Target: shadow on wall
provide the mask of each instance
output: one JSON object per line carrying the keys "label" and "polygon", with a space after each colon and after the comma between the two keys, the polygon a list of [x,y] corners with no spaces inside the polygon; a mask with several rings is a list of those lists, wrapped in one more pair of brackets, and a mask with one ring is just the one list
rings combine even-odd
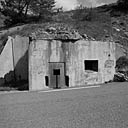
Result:
{"label": "shadow on wall", "polygon": [[0,86],[3,87],[7,87],[14,88],[18,90],[28,90],[28,49],[26,52],[17,63],[14,69],[14,71],[10,71],[9,73],[5,74],[4,78],[0,78]]}

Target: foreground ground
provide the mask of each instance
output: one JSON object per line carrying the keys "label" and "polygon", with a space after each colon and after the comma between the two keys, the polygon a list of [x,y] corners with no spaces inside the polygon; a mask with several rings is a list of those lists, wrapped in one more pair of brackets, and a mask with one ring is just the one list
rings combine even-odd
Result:
{"label": "foreground ground", "polygon": [[7,94],[0,94],[0,128],[128,128],[128,83],[112,83],[110,84],[100,85],[102,86],[98,88],[82,89],[74,90],[69,90],[53,92],[24,92]]}

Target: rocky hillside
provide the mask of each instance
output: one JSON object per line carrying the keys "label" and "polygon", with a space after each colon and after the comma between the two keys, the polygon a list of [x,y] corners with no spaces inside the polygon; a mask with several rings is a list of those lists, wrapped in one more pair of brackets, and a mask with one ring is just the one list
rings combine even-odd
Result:
{"label": "rocky hillside", "polygon": [[[72,11],[66,12],[61,12],[54,15],[51,22],[43,23],[37,23],[25,24],[21,26],[12,27],[8,29],[0,31],[0,41],[2,46],[4,39],[5,41],[8,35],[15,36],[13,35],[17,34],[24,36],[27,36],[31,34],[33,32],[40,28],[44,28],[46,26],[51,26],[51,24],[57,25],[60,24],[67,24],[67,26],[71,26],[81,34],[81,36],[85,37],[89,37],[94,40],[108,41],[113,40],[121,46],[126,54],[128,54],[128,14],[126,11],[125,13],[116,9],[116,4],[113,4],[109,5],[105,5],[100,7],[94,8],[90,8],[92,9],[87,8],[77,9]],[[3,24],[3,20],[0,20],[1,24],[2,26]]]}
{"label": "rocky hillside", "polygon": [[128,15],[123,15],[119,17],[114,18],[116,17],[113,17],[112,20],[112,35],[115,42],[122,45],[127,55],[128,55]]}
{"label": "rocky hillside", "polygon": [[3,16],[0,12],[0,27],[1,29],[4,25],[4,21],[6,18],[7,17]]}

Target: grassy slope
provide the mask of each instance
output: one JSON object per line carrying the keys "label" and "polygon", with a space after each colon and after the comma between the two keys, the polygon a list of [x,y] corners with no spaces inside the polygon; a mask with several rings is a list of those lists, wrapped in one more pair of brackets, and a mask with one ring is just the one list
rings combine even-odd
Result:
{"label": "grassy slope", "polygon": [[[57,15],[56,14],[53,18],[53,22],[58,23],[65,23],[69,25],[71,25],[76,29],[82,34],[87,34],[87,35],[92,37],[96,40],[109,40],[113,35],[113,39],[117,42],[122,44],[126,47],[127,46],[128,48],[128,42],[127,44],[128,38],[128,15],[126,14],[124,14],[118,11],[113,11],[113,13],[111,13],[115,5],[113,4],[109,5],[107,5],[96,8],[91,9],[91,11],[88,9],[84,9],[77,15],[73,16],[74,13],[76,13],[76,11],[62,12]],[[31,32],[35,31],[39,28],[45,28],[43,27],[47,25],[52,23],[38,23],[34,24],[28,24],[22,27],[15,27],[15,29],[11,28],[4,32],[5,33],[1,36],[0,34],[0,39],[3,40],[9,35],[13,35],[18,34],[24,36],[28,36]],[[89,15],[89,19],[88,17]],[[114,15],[111,15],[112,14]],[[117,31],[118,30],[120,31]]]}
{"label": "grassy slope", "polygon": [[[87,34],[87,35],[92,37],[96,39],[97,40],[102,40],[102,39],[104,36],[109,34],[110,32],[110,19],[106,16],[104,16],[104,13],[99,13],[97,11],[96,15],[98,14],[98,18],[100,19],[96,19],[92,17],[91,21],[81,20],[80,20],[76,18],[72,18],[73,12],[71,11],[72,12],[67,12],[61,13],[53,17],[55,23],[65,23],[69,25],[71,25],[76,29],[82,34]],[[47,23],[43,24],[45,23],[39,23],[35,24],[30,24],[25,26],[22,30],[20,29],[21,30],[15,29],[17,30],[13,31],[10,29],[5,33],[5,36],[10,35],[12,35],[16,33],[17,35],[17,33],[23,35],[27,35],[31,33],[33,31],[39,28],[44,27],[44,26],[49,23]],[[3,39],[3,36],[0,38]]]}

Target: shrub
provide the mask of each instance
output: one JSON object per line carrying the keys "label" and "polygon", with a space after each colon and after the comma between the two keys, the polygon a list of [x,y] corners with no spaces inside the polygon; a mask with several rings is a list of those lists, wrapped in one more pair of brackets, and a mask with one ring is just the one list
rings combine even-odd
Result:
{"label": "shrub", "polygon": [[118,71],[123,70],[125,70],[127,73],[128,69],[128,58],[125,56],[123,56],[119,58],[116,62],[116,67]]}

